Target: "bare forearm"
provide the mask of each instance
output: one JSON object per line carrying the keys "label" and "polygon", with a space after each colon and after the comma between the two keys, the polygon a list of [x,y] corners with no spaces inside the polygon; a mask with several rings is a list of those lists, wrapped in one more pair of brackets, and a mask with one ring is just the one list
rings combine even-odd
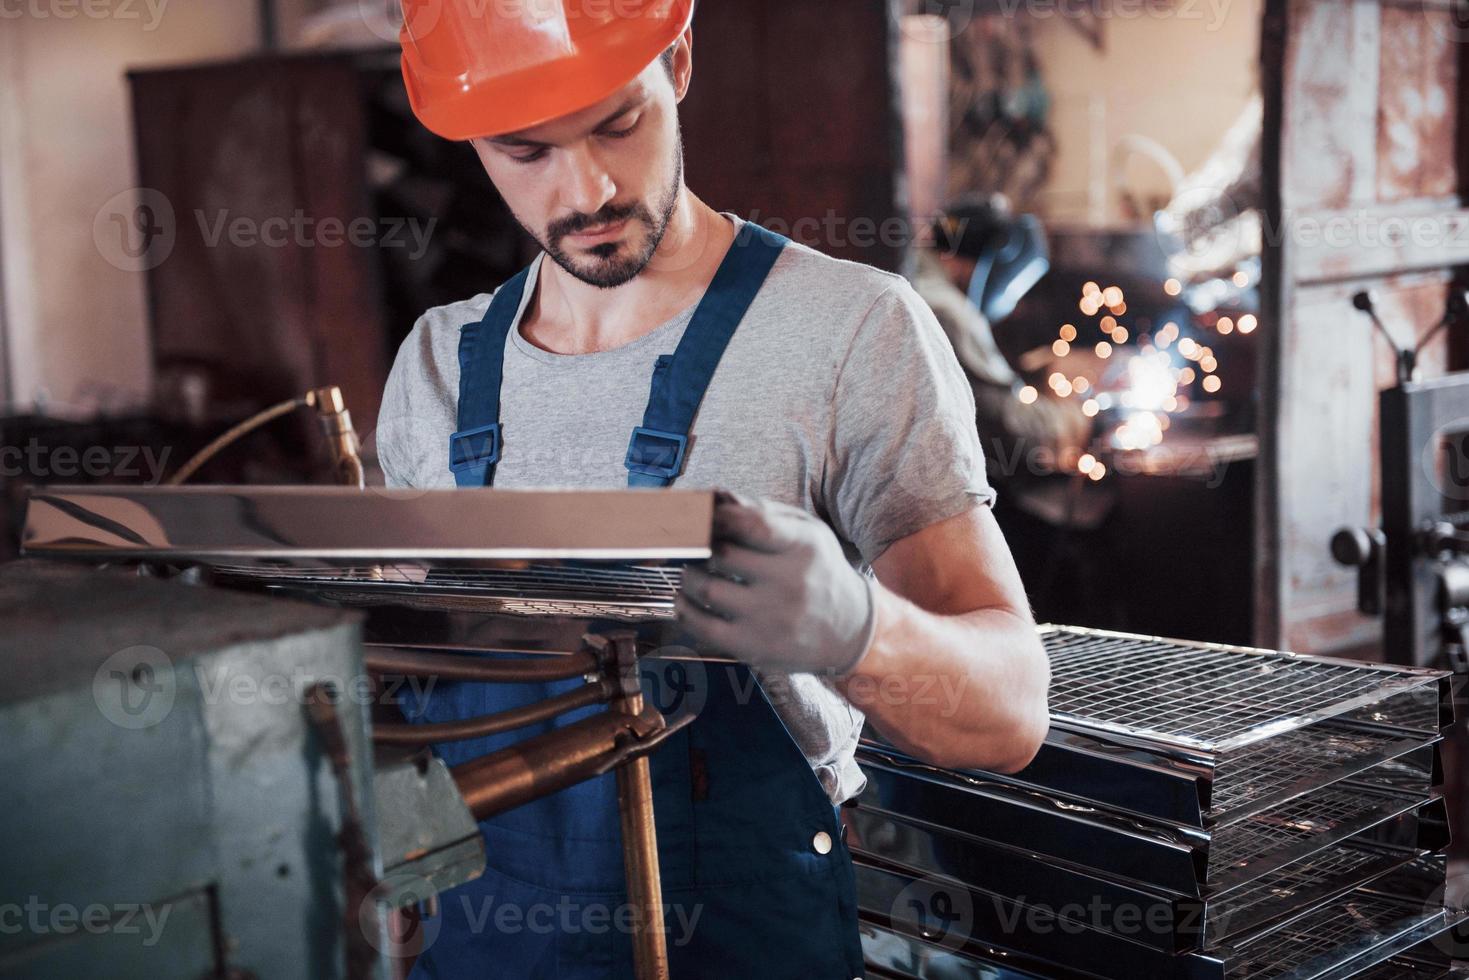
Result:
{"label": "bare forearm", "polygon": [[876,588],[876,631],[871,649],[855,671],[840,683],[844,693],[896,747],[933,764],[951,768],[980,768],[1010,773],[1024,767],[1036,753],[1048,726],[1046,693],[1049,681],[1048,665],[1030,617],[1005,608],[987,608],[951,615],[929,612],[880,585]]}

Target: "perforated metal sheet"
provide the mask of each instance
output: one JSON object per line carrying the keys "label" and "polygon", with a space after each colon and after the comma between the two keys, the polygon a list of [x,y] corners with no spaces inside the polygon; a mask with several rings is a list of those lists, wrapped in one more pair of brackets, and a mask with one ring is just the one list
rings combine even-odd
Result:
{"label": "perforated metal sheet", "polygon": [[1387,853],[1347,842],[1333,846],[1305,860],[1266,875],[1218,900],[1209,902],[1207,915],[1208,945],[1213,945],[1219,938],[1233,935],[1312,904],[1327,896],[1344,892],[1405,861],[1402,855]]}
{"label": "perforated metal sheet", "polygon": [[1412,923],[1427,931],[1463,920],[1463,914],[1445,909],[1425,909],[1403,901],[1359,890],[1340,903],[1331,903],[1265,935],[1242,949],[1244,955],[1230,963],[1230,976],[1307,980],[1325,976],[1355,976],[1357,971],[1341,971],[1341,965],[1324,963],[1333,951],[1359,949],[1370,960],[1372,950],[1409,931],[1405,926]]}
{"label": "perforated metal sheet", "polygon": [[1436,962],[1403,958],[1395,958],[1357,975],[1355,980],[1469,980],[1469,963],[1453,964],[1446,961]]}
{"label": "perforated metal sheet", "polygon": [[[1053,722],[1089,730],[1167,743],[1205,753],[1221,753],[1334,716],[1370,706],[1403,691],[1437,683],[1437,674],[1245,648],[1191,643],[1065,627],[1045,627],[1042,632],[1052,667],[1051,707]],[[1426,694],[1420,709],[1401,721],[1426,731],[1437,729],[1437,700]]]}
{"label": "perforated metal sheet", "polygon": [[527,562],[492,568],[429,568],[409,562],[317,569],[214,565],[215,572],[225,578],[299,587],[329,595],[347,604],[371,604],[389,599],[418,608],[475,610],[530,617],[550,616],[625,620],[672,620],[673,604],[681,582],[680,566],[601,565]]}
{"label": "perforated metal sheet", "polygon": [[[1364,763],[1405,753],[1424,744],[1421,739],[1406,739],[1396,732],[1355,728],[1337,728],[1315,725],[1260,742],[1227,756],[1214,773],[1212,802],[1206,818],[1215,823],[1230,814],[1283,795],[1288,795],[1315,776],[1359,770]],[[1412,790],[1425,790],[1430,786],[1430,774],[1423,770]]]}
{"label": "perforated metal sheet", "polygon": [[1212,884],[1244,871],[1244,878],[1253,878],[1248,870],[1272,863],[1272,857],[1310,847],[1312,842],[1333,839],[1342,833],[1383,821],[1416,806],[1422,799],[1389,797],[1363,791],[1349,785],[1334,785],[1265,811],[1215,834],[1209,857],[1208,882]]}

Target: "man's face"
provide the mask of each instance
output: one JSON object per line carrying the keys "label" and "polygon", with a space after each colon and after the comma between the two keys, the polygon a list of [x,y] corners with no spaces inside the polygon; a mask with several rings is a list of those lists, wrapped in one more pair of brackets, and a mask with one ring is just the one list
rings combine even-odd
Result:
{"label": "man's face", "polygon": [[940,250],[938,254],[940,262],[948,276],[949,280],[959,289],[967,293],[977,265],[977,259]]}
{"label": "man's face", "polygon": [[519,223],[562,268],[584,282],[603,288],[615,288],[633,279],[648,265],[662,240],[682,187],[682,153],[676,107],[687,88],[689,55],[686,36],[675,53],[673,79],[662,61],[656,61],[625,87],[592,107],[524,131],[472,141],[488,174]]}

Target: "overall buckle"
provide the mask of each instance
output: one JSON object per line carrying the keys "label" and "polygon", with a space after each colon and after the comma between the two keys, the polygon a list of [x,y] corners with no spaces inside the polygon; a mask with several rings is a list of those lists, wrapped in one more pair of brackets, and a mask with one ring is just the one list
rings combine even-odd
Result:
{"label": "overall buckle", "polygon": [[639,426],[634,429],[625,460],[625,467],[630,471],[671,481],[679,475],[686,455],[688,439],[686,435],[647,428]]}
{"label": "overall buckle", "polygon": [[470,468],[495,464],[500,459],[501,449],[500,426],[498,422],[484,426],[453,433],[450,437],[450,470],[457,473]]}

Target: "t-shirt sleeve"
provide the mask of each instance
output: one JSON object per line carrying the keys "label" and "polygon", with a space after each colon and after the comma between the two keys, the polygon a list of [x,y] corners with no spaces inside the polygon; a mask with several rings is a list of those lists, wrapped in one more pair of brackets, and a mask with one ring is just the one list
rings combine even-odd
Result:
{"label": "t-shirt sleeve", "polygon": [[977,427],[973,393],[947,338],[929,308],[905,281],[892,286],[877,299],[857,330],[838,373],[832,397],[831,433],[822,485],[823,505],[836,530],[856,547],[866,562],[874,561],[891,543],[976,506],[993,504],[995,493],[988,481]]}
{"label": "t-shirt sleeve", "polygon": [[438,469],[447,470],[447,447],[439,440],[429,439],[428,434],[437,431],[452,415],[452,402],[445,401],[458,379],[449,377],[434,347],[429,314],[424,314],[400,347],[386,384],[373,441],[377,459],[389,488],[420,488],[431,485],[430,475]]}

